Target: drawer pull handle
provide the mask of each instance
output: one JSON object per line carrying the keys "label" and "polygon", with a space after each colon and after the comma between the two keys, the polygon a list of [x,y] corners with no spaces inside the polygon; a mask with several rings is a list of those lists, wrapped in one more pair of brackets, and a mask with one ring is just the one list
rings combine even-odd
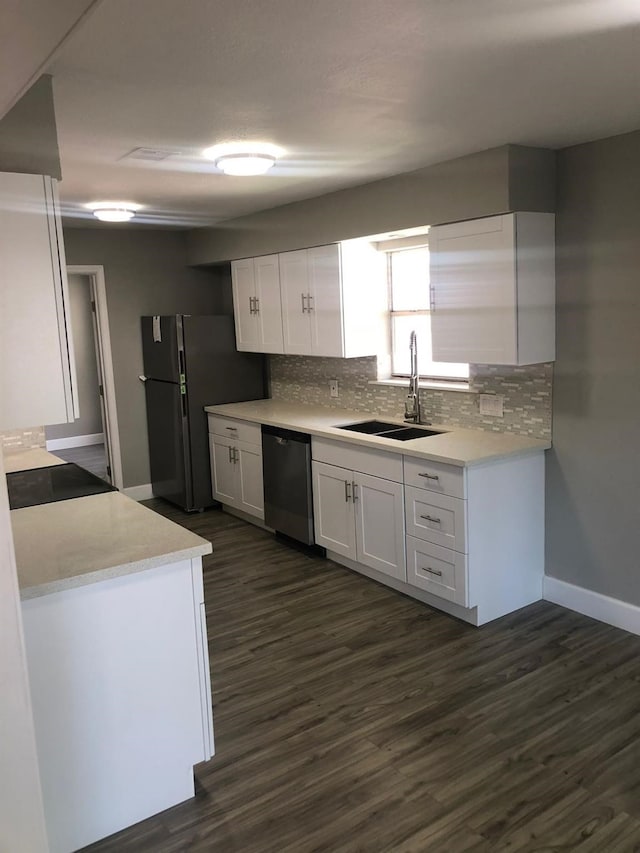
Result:
{"label": "drawer pull handle", "polygon": [[422,569],[422,571],[441,577],[443,573],[442,572],[441,570],[436,570],[429,567],[427,567]]}
{"label": "drawer pull handle", "polygon": [[420,518],[429,521],[433,523],[441,524],[441,520],[440,518],[436,518],[429,515],[420,515]]}
{"label": "drawer pull handle", "polygon": [[428,473],[424,473],[420,472],[418,476],[428,479],[436,481],[440,479],[438,475],[433,475]]}
{"label": "drawer pull handle", "polygon": [[237,427],[225,427],[226,430],[237,432]]}

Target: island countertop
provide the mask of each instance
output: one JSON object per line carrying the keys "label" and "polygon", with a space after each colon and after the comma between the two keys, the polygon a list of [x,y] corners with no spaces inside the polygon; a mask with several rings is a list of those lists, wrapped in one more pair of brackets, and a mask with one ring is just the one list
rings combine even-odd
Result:
{"label": "island countertop", "polygon": [[[212,552],[211,543],[118,492],[114,491],[13,510],[11,516],[20,594],[24,600],[205,555]],[[9,454],[4,459],[9,471],[65,463],[43,450]]]}
{"label": "island countertop", "polygon": [[304,432],[314,436],[323,437],[386,451],[465,467],[545,450],[551,448],[551,442],[519,435],[470,429],[442,424],[432,424],[429,428],[443,432],[437,435],[405,441],[384,438],[338,429],[337,425],[375,419],[407,426],[402,420],[372,413],[365,413],[335,408],[321,407],[266,399],[239,403],[206,406],[205,411],[209,413]]}

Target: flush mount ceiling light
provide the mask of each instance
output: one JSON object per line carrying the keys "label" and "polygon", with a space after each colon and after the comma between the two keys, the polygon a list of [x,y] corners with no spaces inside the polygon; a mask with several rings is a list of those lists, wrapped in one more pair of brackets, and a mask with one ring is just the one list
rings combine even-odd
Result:
{"label": "flush mount ceiling light", "polygon": [[109,222],[121,222],[128,221],[135,216],[135,212],[140,209],[140,205],[127,202],[97,202],[86,205],[99,220]]}
{"label": "flush mount ceiling light", "polygon": [[241,143],[226,143],[213,146],[203,151],[203,156],[214,161],[217,168],[229,175],[240,176],[249,176],[265,174],[275,163],[278,158],[285,152],[275,145],[265,143],[243,142]]}

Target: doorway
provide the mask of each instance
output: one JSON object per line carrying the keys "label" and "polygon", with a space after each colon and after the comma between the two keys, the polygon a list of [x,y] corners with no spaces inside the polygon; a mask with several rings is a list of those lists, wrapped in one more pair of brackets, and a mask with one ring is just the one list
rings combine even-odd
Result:
{"label": "doorway", "polygon": [[108,322],[104,272],[101,266],[67,266],[71,327],[75,352],[80,418],[73,423],[45,427],[46,448],[67,462],[74,462],[121,489],[123,485],[110,338]]}

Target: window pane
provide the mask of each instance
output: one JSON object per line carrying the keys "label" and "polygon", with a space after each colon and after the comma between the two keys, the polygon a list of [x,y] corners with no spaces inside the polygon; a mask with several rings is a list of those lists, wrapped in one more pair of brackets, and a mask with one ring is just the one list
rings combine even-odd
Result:
{"label": "window pane", "polygon": [[392,374],[409,375],[410,371],[410,361],[409,342],[411,330],[416,330],[418,353],[418,366],[420,375],[425,377],[440,378],[469,378],[469,365],[465,364],[438,362],[433,362],[431,358],[431,341],[430,314],[423,314],[392,316]]}
{"label": "window pane", "polygon": [[428,310],[430,306],[429,301],[429,255],[428,248],[421,248],[391,252],[391,276],[392,310],[396,311],[415,310]]}

